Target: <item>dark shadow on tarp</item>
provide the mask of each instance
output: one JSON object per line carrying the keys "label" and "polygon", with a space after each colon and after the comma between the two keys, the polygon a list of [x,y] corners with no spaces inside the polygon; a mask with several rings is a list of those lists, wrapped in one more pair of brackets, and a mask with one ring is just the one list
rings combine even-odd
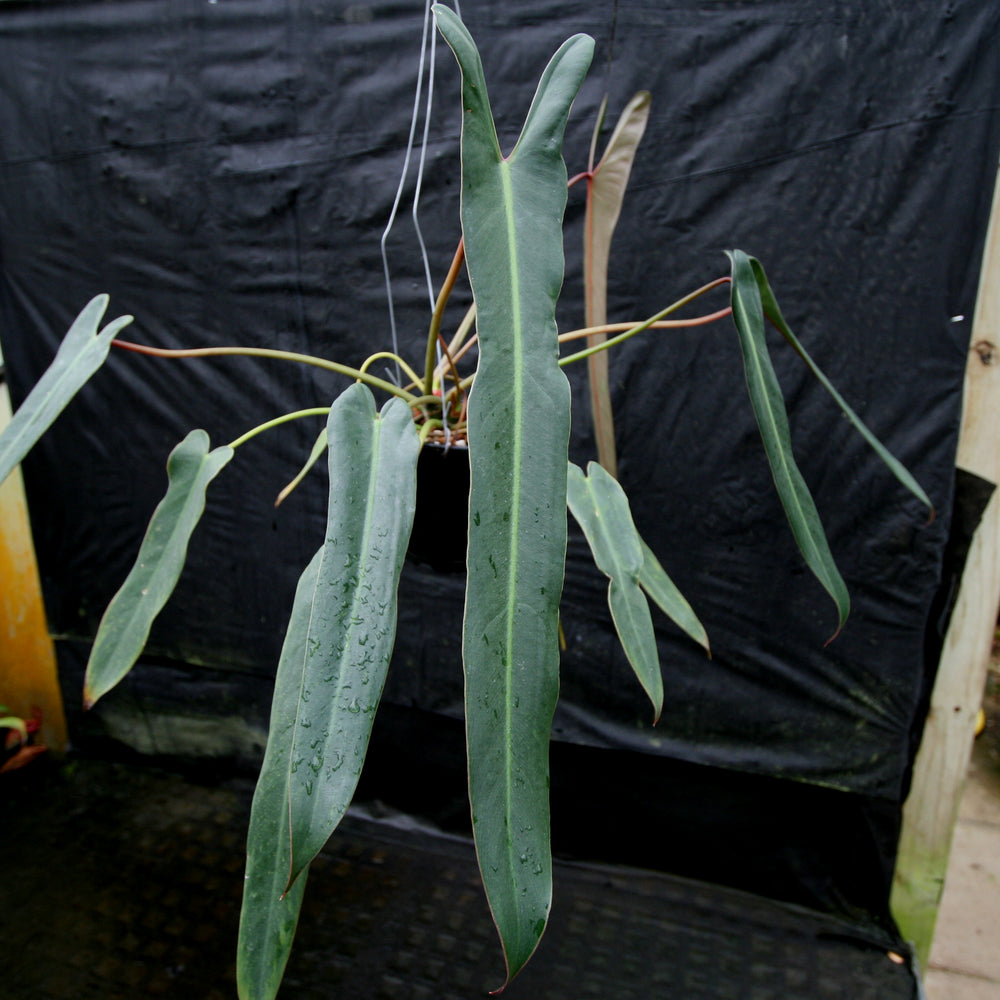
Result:
{"label": "dark shadow on tarp", "polygon": [[[559,838],[629,820],[603,838],[654,858],[659,824],[683,847],[663,855],[763,884],[882,920],[899,816],[932,669],[924,645],[946,558],[966,349],[1000,140],[1000,79],[988,54],[1000,44],[1000,7],[979,3],[721,4],[701,0],[665,5],[514,0],[462,6],[483,53],[505,148],[517,133],[543,62],[570,31],[590,31],[599,44],[594,69],[574,107],[565,149],[571,172],[583,167],[596,111],[606,91],[613,116],[639,88],[653,92],[653,110],[615,240],[609,308],[612,318],[644,317],[725,270],[721,249],[738,245],[761,259],[795,332],[852,405],[928,491],[939,513],[934,523],[884,470],[793,356],[777,359],[798,457],[852,595],[853,615],[834,644],[832,609],[786,531],[748,403],[734,335],[726,326],[630,341],[610,362],[622,479],[640,530],[709,628],[712,660],[660,618],[656,630],[668,699],[657,728],[613,636],[603,580],[577,534],[570,537],[562,617],[568,639],[555,733],[554,780]],[[388,341],[378,245],[400,174],[415,78],[422,5],[122,0],[116,3],[0,3],[0,325],[12,396],[22,400],[78,311],[96,292],[110,292],[113,312],[137,316],[129,337],[162,347],[243,343],[335,355],[356,364]],[[326,485],[319,471],[276,513],[272,500],[308,454],[318,428],[296,424],[251,442],[213,486],[181,585],[149,641],[148,660],[88,723],[76,711],[84,651],[106,603],[122,581],[163,487],[166,453],[194,425],[221,443],[277,413],[328,403],[343,381],[247,360],[169,364],[116,354],[24,465],[34,535],[76,743],[104,740],[100,711],[115,711],[135,730],[184,706],[207,733],[217,719],[242,719],[254,732],[232,757],[242,766],[254,760],[295,580],[321,538]],[[399,636],[382,715],[402,732],[439,718],[446,773],[462,773],[462,749],[450,732],[461,709],[461,583],[412,564],[404,571]],[[457,242],[459,105],[455,67],[444,58],[438,76],[440,126],[432,139],[423,218],[433,264],[442,275]],[[411,229],[400,228],[390,243],[403,351],[420,357],[428,303]],[[582,197],[570,192],[562,329],[581,324]],[[573,460],[593,457],[583,381],[575,377]],[[837,830],[863,860],[833,857]],[[632,788],[613,777],[623,767],[637,776]],[[605,792],[588,796],[588,773]]]}

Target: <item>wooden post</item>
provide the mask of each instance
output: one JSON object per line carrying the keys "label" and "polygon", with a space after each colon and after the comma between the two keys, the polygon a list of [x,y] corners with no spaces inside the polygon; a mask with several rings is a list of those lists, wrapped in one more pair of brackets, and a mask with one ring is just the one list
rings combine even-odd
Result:
{"label": "wooden post", "polygon": [[[67,745],[67,731],[57,673],[54,647],[48,631],[20,469],[16,467],[0,487],[0,702],[16,715],[30,719],[36,707],[41,713],[40,741],[55,753],[63,753]],[[7,426],[11,415],[11,406],[6,385],[0,380],[0,430]]]}
{"label": "wooden post", "polygon": [[[956,603],[946,637],[909,796],[905,804],[892,899],[893,914],[904,936],[915,945],[920,962],[927,965],[961,797],[967,770],[1000,607],[1000,489],[994,493],[973,538]],[[987,235],[967,366],[957,466],[991,482],[1000,484],[1000,183],[998,179]]]}

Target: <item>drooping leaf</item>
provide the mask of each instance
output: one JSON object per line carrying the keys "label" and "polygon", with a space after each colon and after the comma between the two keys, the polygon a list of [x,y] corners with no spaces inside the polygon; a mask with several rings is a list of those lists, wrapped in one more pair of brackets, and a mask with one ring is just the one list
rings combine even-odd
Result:
{"label": "drooping leaf", "polygon": [[248,846],[248,875],[240,939],[241,998],[257,1000],[273,997],[291,946],[303,873],[343,817],[357,786],[395,637],[398,582],[415,509],[416,469],[419,440],[408,406],[393,398],[378,415],[370,390],[355,383],[334,402],[328,421],[330,493],[325,543],[301,578],[276,680],[268,743],[253,805]]}
{"label": "drooping leaf", "polygon": [[633,523],[627,497],[618,482],[601,466],[593,462],[588,465],[587,475],[577,466],[570,463],[568,471],[568,505],[588,541],[597,567],[609,577],[608,601],[617,633],[634,672],[653,705],[655,723],[662,710],[664,692],[654,631],[647,599],[639,583],[644,561],[642,541]]}
{"label": "drooping leaf", "polygon": [[594,42],[583,36],[573,37],[558,50],[543,74],[517,144],[506,158],[501,155],[478,52],[466,29],[452,12],[435,4],[438,27],[457,57],[463,75],[462,218],[468,271],[476,303],[480,358],[468,414],[471,480],[467,594],[463,641],[470,796],[477,851],[486,893],[503,945],[509,981],[531,956],[546,925],[551,901],[551,862],[548,791],[548,742],[558,688],[558,608],[564,572],[566,535],[566,474],[570,417],[568,384],[558,367],[555,307],[563,276],[561,224],[568,180],[560,148],[569,109],[591,60]]}
{"label": "drooping leaf", "polygon": [[838,610],[838,633],[849,615],[850,603],[847,588],[836,566],[814,502],[793,457],[789,426],[780,387],[768,354],[764,333],[764,312],[756,277],[748,256],[740,250],[728,252],[732,265],[731,304],[742,351],[749,394],[777,490],[796,541],[809,568],[833,599]]}
{"label": "drooping leaf", "polygon": [[[601,160],[592,169],[588,184],[584,239],[585,324],[589,328],[607,323],[607,284],[610,249],[636,152],[648,120],[651,99],[649,92],[639,92],[631,99],[619,118]],[[599,462],[612,476],[617,475],[613,417],[608,380],[608,352],[602,351],[588,357],[588,367],[592,414]],[[588,346],[592,347],[604,342],[608,336],[602,333],[588,336]],[[601,125],[602,114],[595,128],[594,145]]]}
{"label": "drooping leaf", "polygon": [[932,502],[908,470],[888,451],[863,422],[807,353],[786,322],[766,277],[763,267],[757,259],[750,257],[749,261],[759,290],[765,315],[799,355],[816,378],[830,394],[841,410],[886,465],[901,484],[930,509],[932,517],[934,510]]}
{"label": "drooping leaf", "polygon": [[232,458],[233,450],[225,446],[209,451],[209,438],[204,430],[193,430],[170,454],[167,464],[169,483],[167,492],[154,511],[135,563],[103,615],[86,669],[84,696],[85,707],[90,707],[125,676],[134,664],[147,641],[152,624],[173,591],[183,568],[190,538],[204,510],[207,486]]}
{"label": "drooping leaf", "polygon": [[291,742],[288,787],[292,842],[291,881],[321,848],[347,809],[356,787],[395,640],[398,583],[412,525],[416,501],[416,466],[420,443],[410,410],[401,399],[392,398],[378,415],[373,396],[366,386],[354,383],[334,403],[327,425],[330,489],[326,536],[320,559],[304,656],[287,681],[300,693]]}
{"label": "drooping leaf", "polygon": [[655,555],[645,542],[641,541],[643,553],[643,564],[639,574],[639,581],[644,591],[676,625],[710,654],[709,640],[705,629],[688,602],[663,568]]}
{"label": "drooping leaf", "polygon": [[294,727],[299,698],[296,685],[283,682],[289,673],[299,669],[304,658],[321,554],[318,550],[299,579],[279,662],[271,712],[268,743],[254,795],[247,841],[247,861],[237,949],[237,985],[239,1000],[273,1000],[279,988],[292,945],[308,873],[304,870],[292,886],[288,888],[291,852],[287,790],[291,743],[287,736]]}
{"label": "drooping leaf", "polygon": [[74,396],[104,362],[110,349],[111,342],[118,332],[132,321],[132,316],[119,317],[97,332],[109,302],[109,296],[102,294],[91,300],[72,324],[50,365],[31,391],[0,437],[0,483],[5,479],[51,425]]}

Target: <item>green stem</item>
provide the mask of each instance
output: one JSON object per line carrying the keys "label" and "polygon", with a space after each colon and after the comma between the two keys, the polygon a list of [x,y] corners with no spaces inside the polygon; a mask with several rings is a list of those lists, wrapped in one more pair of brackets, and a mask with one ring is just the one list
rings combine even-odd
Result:
{"label": "green stem", "polygon": [[320,407],[301,410],[286,414],[263,423],[248,431],[230,443],[228,447],[234,449],[245,443],[260,433],[296,419],[312,416],[328,416],[330,407]]}
{"label": "green stem", "polygon": [[432,404],[440,405],[442,402],[442,398],[434,395],[425,395],[417,397],[413,397],[412,401],[408,401],[412,406],[416,408],[428,406]]}
{"label": "green stem", "polygon": [[464,261],[464,236],[459,242],[447,275],[436,301],[429,329],[425,359],[425,367],[424,392],[429,395],[433,392],[433,384],[436,359],[436,348],[443,320],[445,308]]}
{"label": "green stem", "polygon": [[[467,311],[448,346],[447,353],[451,357],[451,361],[454,365],[465,355],[476,340],[475,335],[468,343],[466,339],[475,322],[476,312],[475,302]],[[434,378],[438,379],[442,377],[445,361],[434,369]]]}
{"label": "green stem", "polygon": [[[648,329],[669,315],[713,288],[729,282],[730,278],[724,277],[703,286],[642,322],[631,327],[623,333],[601,343],[560,359],[558,363],[562,366],[584,359],[600,351],[609,349]],[[678,322],[674,325],[682,327],[701,325],[726,315],[729,310],[723,310],[713,315]],[[585,332],[576,332],[572,335],[564,335],[565,339],[571,339],[571,336],[582,336],[594,332],[589,330]]]}
{"label": "green stem", "polygon": [[420,382],[419,377],[413,369],[403,358],[391,351],[382,351],[374,354],[367,358],[358,371],[366,374],[369,366],[378,360],[383,359],[392,360],[400,366],[413,383],[419,386]]}
{"label": "green stem", "polygon": [[401,398],[409,405],[414,405],[415,398],[413,394],[389,382],[355,368],[309,355],[271,349],[237,348],[163,349],[150,347],[120,340],[114,340],[114,345],[123,349],[152,356],[175,358],[188,358],[214,356],[243,356],[268,358],[298,362],[342,374]]}
{"label": "green stem", "polygon": [[[453,365],[457,365],[473,347],[478,344],[478,333],[467,340],[464,339],[470,330],[475,319],[475,309],[473,305],[467,314],[468,326],[463,319],[463,325],[456,334],[449,346],[449,351]],[[435,370],[435,376],[440,377],[443,373],[443,366],[438,366]],[[460,341],[458,337],[459,333],[463,335]],[[459,345],[456,351],[456,344]]]}
{"label": "green stem", "polygon": [[419,436],[421,447],[425,444],[431,433],[436,429],[443,428],[443,422],[435,419],[428,419],[422,424],[419,432]]}

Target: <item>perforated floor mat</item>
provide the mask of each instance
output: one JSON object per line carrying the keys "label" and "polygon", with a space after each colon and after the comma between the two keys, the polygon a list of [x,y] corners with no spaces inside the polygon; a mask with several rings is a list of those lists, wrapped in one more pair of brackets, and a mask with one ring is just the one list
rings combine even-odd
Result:
{"label": "perforated floor mat", "polygon": [[[248,781],[206,787],[171,773],[79,760],[65,769],[39,763],[0,783],[0,975],[6,996],[50,1000],[134,1000],[147,997],[217,1000],[235,998],[234,955],[251,787]],[[722,888],[626,868],[559,863],[555,875],[555,901],[550,926],[531,964],[504,994],[510,1000],[650,1000],[915,1000],[915,977],[893,952],[893,945],[838,919]],[[503,982],[503,964],[469,842],[352,814],[312,866],[297,940],[280,995],[281,1000],[463,1000],[484,996]]]}

